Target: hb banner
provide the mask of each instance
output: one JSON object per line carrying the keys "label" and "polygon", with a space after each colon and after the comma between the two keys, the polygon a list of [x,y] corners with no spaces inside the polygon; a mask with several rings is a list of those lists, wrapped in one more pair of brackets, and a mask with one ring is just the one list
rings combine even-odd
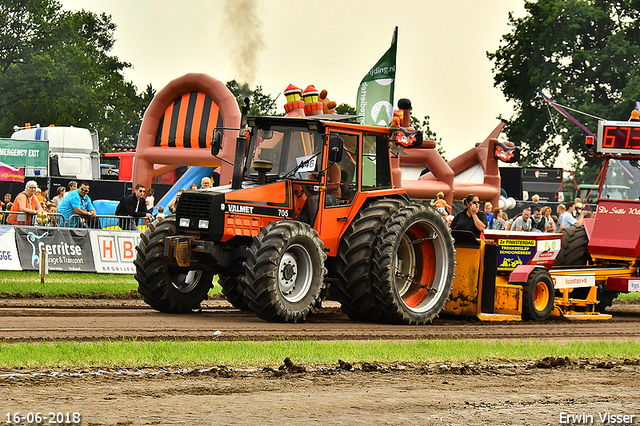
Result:
{"label": "hb banner", "polygon": [[135,248],[140,240],[140,231],[122,231],[90,230],[90,237],[93,249],[93,256],[96,272],[101,273],[135,273],[135,267],[133,263],[136,256]]}

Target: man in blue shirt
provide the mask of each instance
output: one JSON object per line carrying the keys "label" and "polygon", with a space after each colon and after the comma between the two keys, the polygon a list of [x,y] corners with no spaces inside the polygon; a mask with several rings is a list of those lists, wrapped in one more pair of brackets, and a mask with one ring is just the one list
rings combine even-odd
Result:
{"label": "man in blue shirt", "polygon": [[68,224],[68,226],[75,227],[83,227],[88,226],[95,227],[97,221],[91,218],[96,218],[97,214],[95,209],[88,195],[89,191],[89,184],[83,181],[78,189],[70,192],[60,203],[57,211],[64,216],[65,222],[68,222],[73,215],[80,216],[78,217],[74,217]]}
{"label": "man in blue shirt", "polygon": [[575,206],[573,202],[569,201],[565,205],[559,204],[557,208],[558,218],[558,223],[556,231],[557,233],[561,233],[563,229],[567,228],[573,225],[583,225],[583,219],[586,213],[586,209],[579,215],[577,219],[573,217],[573,213],[575,209]]}

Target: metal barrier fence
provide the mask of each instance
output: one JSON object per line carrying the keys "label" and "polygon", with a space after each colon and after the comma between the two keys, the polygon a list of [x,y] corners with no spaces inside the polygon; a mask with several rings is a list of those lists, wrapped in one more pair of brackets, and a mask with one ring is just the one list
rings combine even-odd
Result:
{"label": "metal barrier fence", "polygon": [[[10,225],[18,224],[21,226],[42,226],[55,227],[78,228],[107,229],[106,230],[136,230],[144,231],[149,221],[147,218],[134,218],[129,216],[101,215],[94,217],[81,216],[76,214],[72,215],[67,221],[64,216],[58,213],[47,213],[48,220],[44,220],[34,215],[29,215],[19,212],[4,211],[0,210],[0,224],[5,225]],[[7,222],[11,215],[13,223]]]}
{"label": "metal barrier fence", "polygon": [[105,229],[112,230],[144,230],[148,224],[149,220],[146,218],[136,218],[128,216],[106,215],[101,215],[94,217],[80,216],[73,214],[65,224],[65,227],[80,228]]}

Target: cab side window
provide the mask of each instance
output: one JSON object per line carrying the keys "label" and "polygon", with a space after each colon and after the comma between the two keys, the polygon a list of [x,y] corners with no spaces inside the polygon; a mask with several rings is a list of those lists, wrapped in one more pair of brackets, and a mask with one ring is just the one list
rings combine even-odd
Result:
{"label": "cab side window", "polygon": [[390,166],[388,138],[383,135],[364,135],[363,145],[362,176],[362,191],[387,188],[391,188],[391,170]]}

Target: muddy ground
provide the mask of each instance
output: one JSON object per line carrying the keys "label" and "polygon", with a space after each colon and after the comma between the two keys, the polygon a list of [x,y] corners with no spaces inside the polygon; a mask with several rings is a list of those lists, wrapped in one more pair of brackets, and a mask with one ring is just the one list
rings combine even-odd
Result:
{"label": "muddy ground", "polygon": [[[235,369],[231,366],[205,366],[152,368],[136,367],[118,370],[0,371],[0,422],[7,423],[7,413],[81,413],[83,425],[276,425],[297,424],[340,425],[529,425],[570,424],[571,416],[584,416],[572,424],[640,424],[640,367],[637,360],[614,360],[604,361],[549,359],[542,362],[494,361],[486,364],[446,365],[435,364],[401,365],[360,364],[315,366],[259,366],[253,369]],[[0,331],[7,341],[53,339],[91,340],[112,337],[212,339],[212,331],[220,331],[219,338],[268,340],[285,336],[310,339],[381,339],[447,338],[573,340],[579,339],[640,340],[640,310],[638,305],[614,305],[614,320],[604,322],[570,322],[558,320],[542,323],[491,324],[443,318],[426,327],[410,327],[369,324],[350,321],[336,307],[328,306],[304,324],[269,324],[217,301],[208,302],[201,313],[186,316],[161,314],[144,307],[136,301],[58,301],[44,300],[18,301],[0,300]],[[606,417],[606,413],[632,417]]]}
{"label": "muddy ground", "polygon": [[564,415],[593,415],[594,424],[600,424],[599,416],[605,413],[634,416],[634,424],[640,413],[640,366],[634,363],[604,363],[592,364],[585,361],[568,365],[555,366],[518,363],[479,365],[423,365],[401,366],[357,365],[348,371],[335,366],[320,368],[307,366],[304,373],[284,370],[235,371],[228,368],[166,372],[150,369],[145,373],[108,372],[102,375],[25,377],[3,377],[0,381],[2,414],[9,412],[81,412],[83,425],[285,425],[289,424],[348,425],[539,425],[561,424]]}

